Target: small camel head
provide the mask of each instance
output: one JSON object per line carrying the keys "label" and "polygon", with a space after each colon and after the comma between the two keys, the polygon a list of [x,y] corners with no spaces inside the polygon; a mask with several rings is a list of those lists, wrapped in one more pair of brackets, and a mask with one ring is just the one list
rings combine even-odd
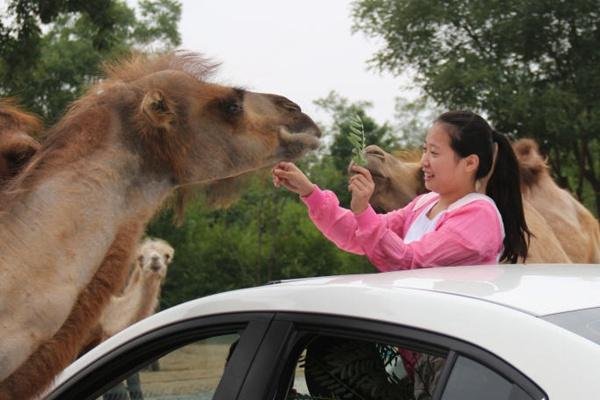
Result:
{"label": "small camel head", "polygon": [[18,174],[39,149],[40,145],[31,135],[40,131],[42,126],[40,120],[33,115],[25,112],[15,105],[13,101],[3,99],[0,103],[0,187],[9,180]]}
{"label": "small camel head", "polygon": [[163,280],[166,276],[168,265],[172,262],[174,254],[174,249],[165,241],[161,239],[146,238],[139,247],[138,252],[137,264],[144,274],[155,274]]}
{"label": "small camel head", "polygon": [[541,178],[549,174],[548,169],[547,161],[541,154],[537,142],[532,139],[525,138],[515,141],[512,146],[518,161],[521,178],[521,182],[524,189],[529,188],[538,183]]}
{"label": "small camel head", "polygon": [[[412,154],[406,157],[397,157],[387,152],[375,145],[369,145],[365,150],[367,161],[367,168],[370,172],[373,178],[375,185],[375,189],[370,203],[376,208],[386,211],[401,208],[407,204],[418,195],[425,192],[422,173],[419,160],[420,155]],[[406,161],[402,158],[411,159],[413,161]]]}

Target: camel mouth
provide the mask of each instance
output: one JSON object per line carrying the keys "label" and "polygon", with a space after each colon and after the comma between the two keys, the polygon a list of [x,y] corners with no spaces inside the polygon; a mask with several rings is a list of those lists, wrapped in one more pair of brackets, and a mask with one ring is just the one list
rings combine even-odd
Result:
{"label": "camel mouth", "polygon": [[320,140],[321,132],[315,124],[302,131],[296,132],[292,132],[286,127],[281,127],[279,134],[280,145],[279,158],[290,160],[298,159],[309,151],[317,149],[320,145]]}
{"label": "camel mouth", "polygon": [[367,167],[371,175],[374,179],[386,180],[388,178],[377,170],[370,169],[372,168]]}
{"label": "camel mouth", "polygon": [[159,263],[153,263],[150,265],[150,269],[154,272],[157,272],[161,270],[162,269],[162,265]]}

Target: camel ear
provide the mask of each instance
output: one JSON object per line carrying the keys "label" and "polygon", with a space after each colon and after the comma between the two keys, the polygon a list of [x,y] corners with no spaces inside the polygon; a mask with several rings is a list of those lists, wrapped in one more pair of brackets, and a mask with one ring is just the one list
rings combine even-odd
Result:
{"label": "camel ear", "polygon": [[22,140],[13,140],[0,146],[0,160],[2,161],[0,164],[0,176],[7,177],[11,177],[16,175],[23,169],[25,165],[37,152],[40,146],[38,142],[28,136]]}
{"label": "camel ear", "polygon": [[175,120],[175,114],[173,104],[164,95],[160,90],[152,90],[145,94],[141,107],[142,112],[154,127],[168,129]]}

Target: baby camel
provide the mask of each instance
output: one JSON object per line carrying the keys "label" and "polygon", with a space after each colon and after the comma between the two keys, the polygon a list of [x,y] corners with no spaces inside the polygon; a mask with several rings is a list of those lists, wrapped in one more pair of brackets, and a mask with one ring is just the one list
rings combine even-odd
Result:
{"label": "baby camel", "polygon": [[168,266],[173,261],[174,250],[165,240],[148,238],[143,241],[138,250],[136,263],[133,267],[129,281],[121,296],[112,296],[110,303],[104,311],[100,319],[103,335],[102,341],[136,322],[151,315],[156,311],[160,297],[161,287],[166,275]]}

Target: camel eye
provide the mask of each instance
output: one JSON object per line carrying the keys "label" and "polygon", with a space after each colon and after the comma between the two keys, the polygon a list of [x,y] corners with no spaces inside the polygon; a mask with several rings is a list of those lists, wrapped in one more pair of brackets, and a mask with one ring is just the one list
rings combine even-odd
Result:
{"label": "camel eye", "polygon": [[165,261],[169,261],[170,257],[170,255],[165,253],[164,255]]}
{"label": "camel eye", "polygon": [[234,117],[240,114],[243,110],[242,106],[241,105],[238,101],[229,101],[225,103],[224,108],[225,113],[230,117]]}
{"label": "camel eye", "polygon": [[224,119],[229,122],[235,124],[244,112],[244,103],[245,91],[242,89],[235,89],[226,95],[220,98],[216,99],[210,104],[215,107],[216,107]]}

